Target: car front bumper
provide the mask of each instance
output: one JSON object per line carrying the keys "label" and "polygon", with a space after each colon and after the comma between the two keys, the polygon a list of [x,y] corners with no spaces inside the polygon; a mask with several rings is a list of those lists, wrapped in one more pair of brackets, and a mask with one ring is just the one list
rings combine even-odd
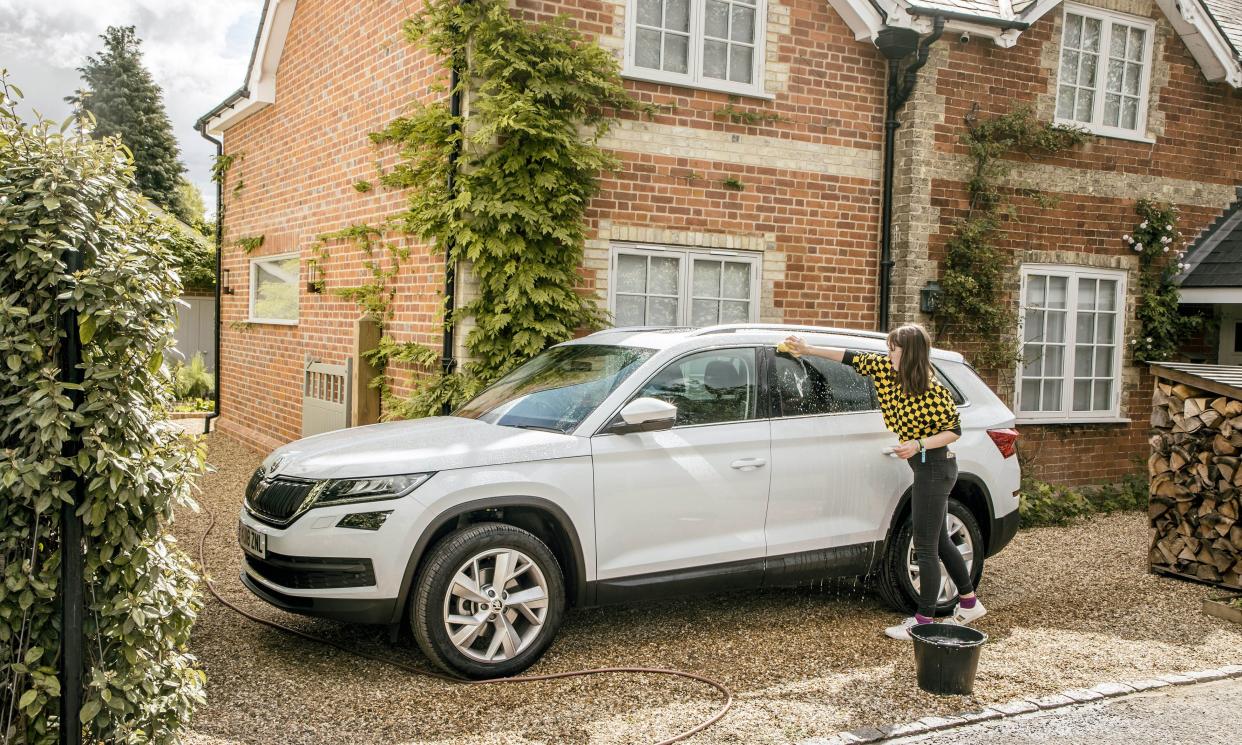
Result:
{"label": "car front bumper", "polygon": [[[244,585],[261,599],[290,612],[356,623],[390,624],[400,619],[399,597],[410,553],[410,536],[421,531],[424,507],[409,497],[385,501],[312,509],[287,526],[275,526],[259,519],[243,507],[238,518],[244,526],[264,537],[264,555],[243,550],[241,576]],[[377,531],[340,527],[337,523],[348,514],[371,511],[390,512]]]}
{"label": "car front bumper", "polygon": [[258,582],[251,577],[247,569],[242,569],[240,576],[242,583],[254,594],[265,601],[285,611],[306,615],[328,618],[350,623],[371,624],[389,624],[396,615],[397,598],[346,598],[292,595]]}

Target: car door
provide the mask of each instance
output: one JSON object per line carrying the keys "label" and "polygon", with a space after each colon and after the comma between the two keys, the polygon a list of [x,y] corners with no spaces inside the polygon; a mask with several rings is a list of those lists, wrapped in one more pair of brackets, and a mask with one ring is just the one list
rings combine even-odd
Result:
{"label": "car door", "polygon": [[772,480],[765,536],[770,563],[766,584],[867,571],[873,543],[883,538],[887,525],[883,524],[891,504],[912,480],[910,469],[899,459],[882,454],[883,447],[896,444],[896,437],[886,431],[871,382],[842,363],[815,357],[798,358],[773,353],[769,376],[772,402]]}
{"label": "car door", "polygon": [[[609,586],[617,594],[631,589],[648,595],[649,585],[682,581],[733,586],[759,583],[764,555],[764,523],[769,483],[770,433],[762,391],[759,349],[752,347],[732,347],[692,352],[673,360],[643,384],[632,398],[655,397],[678,406],[676,425],[666,431],[595,435],[592,439],[596,509],[597,556],[601,603],[615,598],[605,597]],[[621,580],[647,574],[643,580]]]}

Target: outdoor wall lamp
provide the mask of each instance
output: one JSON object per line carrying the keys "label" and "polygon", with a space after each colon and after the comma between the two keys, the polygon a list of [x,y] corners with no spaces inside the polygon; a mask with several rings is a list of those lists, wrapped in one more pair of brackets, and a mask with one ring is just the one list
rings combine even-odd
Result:
{"label": "outdoor wall lamp", "polygon": [[308,269],[307,291],[310,293],[322,293],[324,287],[323,272],[317,261],[310,261]]}
{"label": "outdoor wall lamp", "polygon": [[934,312],[942,291],[938,282],[934,280],[930,280],[920,291],[920,311],[926,313],[930,314]]}
{"label": "outdoor wall lamp", "polygon": [[221,294],[230,295],[234,294],[234,290],[230,285],[230,270],[224,267],[221,271]]}

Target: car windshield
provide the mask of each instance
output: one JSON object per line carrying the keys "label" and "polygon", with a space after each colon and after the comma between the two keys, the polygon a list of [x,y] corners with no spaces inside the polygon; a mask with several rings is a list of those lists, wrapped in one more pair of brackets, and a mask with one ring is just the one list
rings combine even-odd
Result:
{"label": "car windshield", "polygon": [[549,349],[508,374],[455,412],[455,416],[470,418],[500,425],[568,433],[578,426],[618,385],[656,351],[652,349],[609,345],[574,344]]}

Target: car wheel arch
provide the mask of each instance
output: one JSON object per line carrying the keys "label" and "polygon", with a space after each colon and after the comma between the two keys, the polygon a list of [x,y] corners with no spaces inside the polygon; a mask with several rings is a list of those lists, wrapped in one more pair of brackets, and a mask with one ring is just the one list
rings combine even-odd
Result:
{"label": "car wheel arch", "polygon": [[[562,508],[547,499],[531,496],[514,495],[473,500],[456,505],[437,515],[419,537],[411,551],[402,579],[392,623],[402,622],[419,568],[432,547],[443,537],[468,524],[485,521],[510,524],[533,533],[547,544],[561,565],[570,606],[588,604],[585,561],[581,541],[573,522]],[[505,510],[504,516],[497,516],[496,511]]]}

